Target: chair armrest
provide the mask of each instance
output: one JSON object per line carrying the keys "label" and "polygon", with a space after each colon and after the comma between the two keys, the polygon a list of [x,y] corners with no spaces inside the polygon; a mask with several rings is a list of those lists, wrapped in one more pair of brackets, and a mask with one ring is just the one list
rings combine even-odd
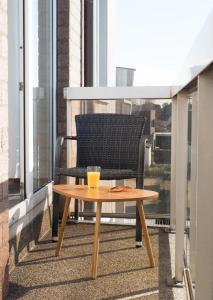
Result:
{"label": "chair armrest", "polygon": [[60,182],[59,181],[60,173],[59,174],[61,159],[61,150],[64,140],[77,140],[77,137],[75,136],[59,136],[56,141],[55,151],[54,166],[54,177],[53,179],[55,184]]}
{"label": "chair armrest", "polygon": [[64,136],[64,138],[63,136],[64,140],[77,140],[77,136]]}

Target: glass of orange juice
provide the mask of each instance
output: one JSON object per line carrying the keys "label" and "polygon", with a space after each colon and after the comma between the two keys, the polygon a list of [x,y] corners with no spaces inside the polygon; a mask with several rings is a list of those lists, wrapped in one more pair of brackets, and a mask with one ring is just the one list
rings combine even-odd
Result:
{"label": "glass of orange juice", "polygon": [[87,169],[87,179],[88,187],[91,188],[97,188],[99,186],[99,182],[100,178],[101,167],[97,166],[88,166]]}

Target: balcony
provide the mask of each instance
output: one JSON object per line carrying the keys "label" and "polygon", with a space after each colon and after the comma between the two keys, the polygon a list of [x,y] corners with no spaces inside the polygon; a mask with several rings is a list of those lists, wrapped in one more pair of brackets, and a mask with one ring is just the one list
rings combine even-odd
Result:
{"label": "balcony", "polygon": [[[114,88],[68,88],[63,91],[68,110],[70,114],[68,134],[73,135],[74,126],[72,114],[81,101],[83,106],[93,108],[92,112],[112,112],[124,108],[126,113],[142,112],[144,107],[156,104],[160,106],[161,110],[166,106],[172,105],[172,110],[163,124],[157,118],[153,124],[151,109],[147,137],[148,141],[147,146],[145,181],[145,187],[155,190],[160,191],[160,200],[156,206],[147,204],[146,209],[151,236],[158,267],[153,270],[148,268],[146,252],[142,249],[135,249],[133,244],[134,238],[134,231],[132,227],[135,223],[131,208],[127,206],[119,207],[105,207],[101,237],[100,275],[96,281],[90,281],[88,273],[91,255],[91,234],[93,226],[85,223],[84,217],[88,215],[92,221],[94,217],[91,210],[89,216],[82,205],[81,218],[81,223],[77,225],[69,224],[66,229],[63,255],[59,258],[54,257],[55,246],[51,243],[51,234],[46,235],[20,264],[11,275],[11,299],[15,293],[23,297],[39,295],[41,298],[50,293],[67,296],[71,286],[75,297],[84,298],[86,293],[88,299],[112,299],[141,298],[172,299],[176,297],[185,297],[185,290],[176,288],[182,280],[183,274],[186,281],[190,279],[191,288],[195,277],[194,269],[200,258],[194,255],[196,247],[201,246],[196,242],[203,239],[203,234],[199,235],[195,225],[201,218],[202,230],[205,223],[203,216],[204,211],[203,204],[198,202],[198,196],[206,193],[202,201],[208,201],[208,180],[210,171],[207,167],[210,158],[208,154],[212,147],[203,147],[205,138],[203,133],[208,131],[207,112],[203,113],[205,106],[209,104],[209,100],[212,96],[212,66],[210,65],[184,87],[175,94],[170,87]],[[163,141],[158,141],[155,136],[154,147],[150,146],[152,137],[157,126],[163,126],[164,132],[172,136],[172,144],[167,142],[165,148]],[[67,146],[68,152],[73,154],[68,159],[68,163],[72,165],[72,158],[76,146]],[[159,157],[158,150],[167,150],[167,155],[171,156],[171,160],[164,156]],[[197,178],[198,169],[206,176]],[[175,230],[175,235],[166,233],[165,228],[170,232]],[[209,119],[211,119],[211,110],[208,111]],[[205,216],[210,214],[205,209]],[[191,277],[187,278],[189,269]],[[204,254],[201,247],[200,255]],[[205,252],[209,250],[206,244]],[[134,182],[127,183],[134,186]],[[169,197],[165,198],[166,192]],[[161,171],[156,172],[156,168]],[[184,256],[179,255],[184,252]]]}
{"label": "balcony", "polygon": [[[74,135],[75,131],[74,115],[78,106],[87,107],[87,111],[135,114],[146,114],[147,124],[144,131],[147,141],[145,159],[145,188],[160,192],[160,199],[155,205],[151,202],[146,204],[146,215],[157,263],[157,268],[150,268],[145,247],[135,249],[135,204],[121,203],[117,205],[107,203],[103,207],[100,250],[100,260],[97,280],[93,281],[90,278],[90,269],[92,249],[92,244],[94,225],[89,224],[94,221],[95,214],[94,207],[85,207],[81,202],[80,209],[80,224],[74,225],[71,220],[65,231],[65,241],[60,258],[54,258],[55,246],[52,242],[50,233],[46,235],[20,264],[11,275],[11,293],[9,299],[16,295],[20,297],[35,297],[44,298],[51,294],[55,297],[67,298],[70,294],[70,289],[73,290],[72,299],[120,299],[149,298],[172,299],[179,294],[184,294],[184,290],[176,291],[167,285],[167,281],[175,276],[174,268],[171,264],[174,253],[174,236],[169,236],[164,229],[170,229],[170,183],[171,161],[171,109],[170,88],[165,87],[161,88],[112,88],[74,88],[64,90],[70,117],[67,124],[69,130],[67,135]],[[69,166],[76,165],[72,158],[76,156],[76,142],[72,141],[69,145],[67,142],[68,156],[67,161]],[[167,131],[170,141],[166,147],[156,141],[156,131]],[[135,188],[135,179],[121,182],[101,182],[104,185],[124,184]],[[163,122],[165,107],[167,106],[168,114]],[[158,150],[166,151],[164,156],[157,154]],[[85,92],[86,100],[82,98]],[[158,111],[158,117],[156,113],[156,107]]]}
{"label": "balcony", "polygon": [[[13,82],[18,82],[17,77],[9,82],[10,100],[14,98],[12,93],[16,90],[16,98],[21,100],[16,109],[20,109],[20,115],[11,113],[9,123],[9,159],[14,177],[7,177],[15,179],[9,187],[9,218],[6,229],[1,236],[0,226],[0,242],[4,239],[8,242],[5,232],[9,231],[9,248],[8,253],[10,261],[9,293],[6,299],[114,299],[212,299],[213,258],[212,229],[211,222],[213,215],[211,194],[213,157],[212,153],[213,139],[211,132],[213,109],[213,60],[212,25],[213,15],[211,14],[190,53],[179,77],[173,86],[105,87],[75,87],[72,81],[76,69],[72,68],[70,74],[67,65],[73,63],[73,57],[66,62],[64,46],[76,49],[76,44],[65,29],[62,47],[58,36],[58,47],[62,49],[58,58],[57,99],[54,107],[56,78],[55,74],[56,54],[53,50],[54,22],[54,13],[56,9],[56,2],[47,1],[46,6],[43,1],[26,2],[25,38],[25,45],[16,44],[17,49],[10,44],[10,49],[16,49],[22,59],[23,67],[19,89],[14,90]],[[76,135],[74,118],[76,114],[111,113],[145,115],[147,119],[144,135],[146,139],[144,188],[159,192],[159,201],[145,203],[146,219],[157,264],[156,268],[150,268],[147,253],[144,245],[140,248],[135,248],[135,206],[130,203],[104,204],[101,222],[100,258],[97,280],[90,279],[90,271],[95,214],[94,206],[80,203],[79,224],[74,223],[74,206],[70,207],[69,219],[65,231],[65,238],[60,257],[55,257],[56,244],[52,240],[52,208],[53,162],[57,127],[57,134]],[[93,83],[102,84],[103,76],[100,61],[103,57],[95,54],[101,43],[102,51],[106,41],[96,27],[94,31],[94,51],[92,59],[94,75]],[[63,165],[74,167],[76,159],[76,140],[64,145],[62,160]],[[119,181],[103,181],[102,185],[127,185],[135,188],[135,180],[126,180]],[[59,26],[64,25],[64,14],[68,20],[69,9],[64,9],[58,21]],[[9,77],[17,76],[11,63]],[[9,101],[9,111],[14,113],[14,103]],[[74,183],[73,179],[62,179],[64,183]],[[0,136],[1,149],[5,150],[4,141]],[[83,59],[82,48],[78,54],[82,63]],[[129,74],[135,70],[129,68],[128,82],[132,83]],[[0,204],[0,217],[5,208]],[[18,18],[18,10],[10,9]],[[69,29],[76,34],[69,22]],[[4,160],[6,169],[7,159],[5,154]],[[62,88],[71,82],[70,87]],[[19,12],[24,10],[20,4]],[[98,83],[96,76],[102,78]],[[37,49],[38,53],[34,53],[33,48]],[[102,39],[96,38],[99,33]],[[61,71],[61,65],[66,67]],[[36,39],[32,38],[36,32]],[[0,190],[4,192],[4,185]]]}
{"label": "balcony", "polygon": [[[158,204],[154,205],[148,203],[145,208],[155,256],[157,260],[157,268],[153,269],[149,268],[146,252],[144,248],[138,250],[134,245],[134,227],[135,221],[132,206],[105,206],[102,221],[100,255],[100,267],[98,279],[93,282],[89,276],[93,226],[83,219],[88,216],[92,222],[94,217],[93,211],[88,211],[81,205],[80,224],[73,225],[71,219],[66,229],[62,256],[58,258],[54,257],[55,246],[52,242],[50,232],[41,239],[10,275],[10,291],[8,299],[13,299],[18,296],[26,299],[52,297],[57,299],[69,297],[71,289],[74,299],[184,299],[189,291],[182,288],[183,273],[185,280],[185,284],[192,288],[193,296],[194,268],[201,258],[195,256],[196,247],[200,248],[200,255],[205,255],[201,246],[203,238],[203,228],[207,232],[208,217],[203,219],[204,215],[211,217],[207,207],[203,208],[203,201],[209,201],[208,193],[211,189],[211,185],[207,179],[211,177],[208,165],[211,158],[211,147],[205,147],[205,134],[210,126],[207,121],[211,119],[212,111],[209,105],[209,101],[213,95],[212,84],[213,78],[212,65],[208,65],[184,86],[174,93],[172,87],[108,88],[65,88],[64,95],[70,117],[67,124],[69,136],[75,131],[73,119],[77,107],[81,105],[90,109],[94,112],[121,112],[129,114],[146,112],[149,117],[149,125],[146,130],[147,140],[145,164],[145,188],[156,190],[161,194]],[[68,152],[68,164],[73,165],[72,157],[75,150],[75,146],[67,146]],[[162,114],[165,107],[173,107],[167,112],[167,116],[163,123]],[[135,186],[134,181],[128,181],[128,185]],[[197,222],[201,223],[199,230],[195,227]],[[202,199],[202,204],[198,200],[199,194]],[[205,253],[210,250],[206,244]],[[212,141],[209,136],[208,140],[209,146]],[[203,174],[199,179],[197,174]],[[210,111],[205,110],[206,105]],[[204,269],[200,266],[200,272]]]}

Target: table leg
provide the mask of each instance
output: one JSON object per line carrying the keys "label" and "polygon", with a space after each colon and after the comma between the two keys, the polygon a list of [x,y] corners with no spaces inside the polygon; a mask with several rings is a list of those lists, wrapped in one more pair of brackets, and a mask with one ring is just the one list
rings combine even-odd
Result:
{"label": "table leg", "polygon": [[63,240],[64,234],[64,228],[66,224],[68,217],[70,201],[71,201],[71,198],[68,198],[67,196],[64,208],[60,231],[59,238],[56,249],[55,254],[55,256],[59,256]]}
{"label": "table leg", "polygon": [[137,200],[137,205],[140,217],[141,222],[141,226],[143,227],[145,241],[147,249],[147,252],[148,254],[151,267],[155,267],[155,262],[153,254],[153,252],[149,236],[148,230],[146,225],[145,216],[143,205],[141,200]]}
{"label": "table leg", "polygon": [[[75,199],[74,210],[74,221],[75,223],[79,223],[79,200],[77,199]],[[80,178],[76,177],[75,182],[76,185],[79,185],[79,179]]]}
{"label": "table leg", "polygon": [[102,202],[97,202],[96,217],[95,231],[94,238],[93,250],[92,265],[92,270],[91,274],[93,279],[96,279],[97,275],[98,259],[99,248],[99,244],[100,226],[101,214]]}

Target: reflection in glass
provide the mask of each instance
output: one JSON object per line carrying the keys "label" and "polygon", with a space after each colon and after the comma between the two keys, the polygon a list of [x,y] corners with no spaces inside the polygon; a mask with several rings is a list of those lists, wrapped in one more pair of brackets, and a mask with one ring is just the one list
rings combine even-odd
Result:
{"label": "reflection in glass", "polygon": [[[144,131],[144,136],[146,140],[145,159],[144,188],[159,192],[159,200],[155,202],[151,201],[145,203],[145,210],[147,214],[159,215],[166,220],[168,220],[170,211],[170,182],[171,160],[171,101],[155,100],[151,101],[145,100],[132,100],[133,103],[132,108],[132,114],[139,114],[145,116],[147,120]],[[134,212],[134,207],[126,207],[126,212]]]}
{"label": "reflection in glass", "polygon": [[51,61],[52,57],[52,42],[51,33],[52,24],[51,26],[52,18],[52,1],[48,0],[34,0],[32,4],[33,16],[31,23],[33,34],[31,42],[33,51],[31,65],[32,70],[33,108],[33,142],[34,146],[33,151],[33,159],[34,163],[33,174],[34,181],[33,182],[33,190],[36,191],[50,181],[52,177],[51,164],[52,166],[52,115],[51,111],[52,107],[52,65]]}
{"label": "reflection in glass", "polygon": [[8,119],[8,156],[9,166],[8,175],[9,179],[8,184],[8,190],[9,208],[14,206],[24,199],[24,181],[23,166],[24,162],[22,157],[23,153],[23,91],[19,87],[20,76],[22,67],[19,63],[23,57],[23,50],[21,47],[21,38],[19,34],[19,17],[19,0],[10,0],[8,3],[8,112],[9,110]]}

